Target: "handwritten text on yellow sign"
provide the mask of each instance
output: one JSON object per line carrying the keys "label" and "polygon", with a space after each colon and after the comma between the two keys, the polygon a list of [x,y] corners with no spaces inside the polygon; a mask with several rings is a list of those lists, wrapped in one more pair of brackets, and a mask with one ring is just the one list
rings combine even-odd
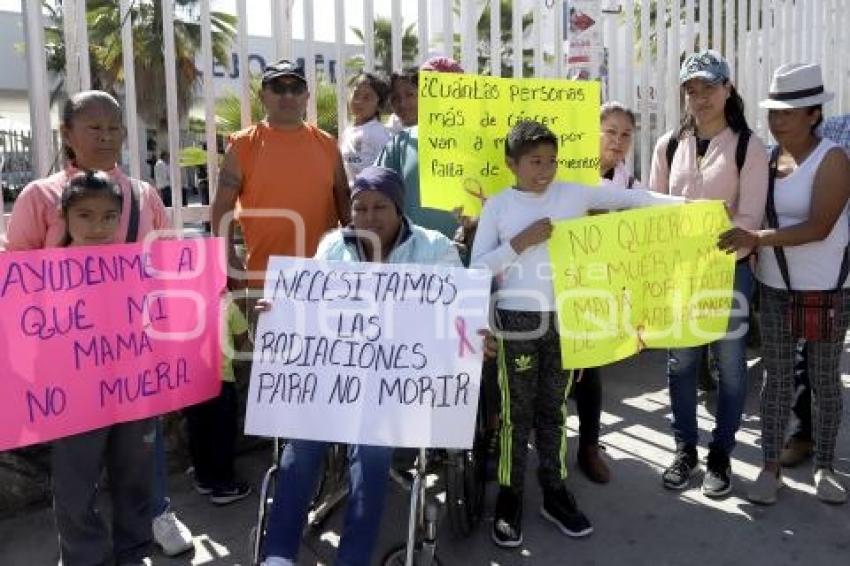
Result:
{"label": "handwritten text on yellow sign", "polygon": [[596,367],[628,357],[644,347],[661,348],[698,346],[718,339],[726,333],[732,304],[735,257],[718,250],[716,244],[718,235],[729,227],[729,221],[721,202],[712,202],[642,209],[556,223],[549,247],[553,270],[562,346],[562,360],[565,368]]}
{"label": "handwritten text on yellow sign", "polygon": [[557,179],[595,186],[599,181],[599,82],[546,79],[508,79],[472,75],[422,72],[419,81],[419,136],[420,192],[423,206],[452,211],[462,206],[465,215],[479,215],[484,199],[513,184],[514,178],[505,164],[505,138],[512,127],[522,120],[534,120],[549,127],[559,140]]}

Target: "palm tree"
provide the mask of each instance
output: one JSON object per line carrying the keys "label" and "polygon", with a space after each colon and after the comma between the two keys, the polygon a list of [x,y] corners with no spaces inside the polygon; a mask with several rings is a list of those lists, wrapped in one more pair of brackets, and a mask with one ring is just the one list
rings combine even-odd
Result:
{"label": "palm tree", "polygon": [[[373,42],[376,70],[388,74],[392,71],[392,27],[391,20],[385,17],[377,17],[374,22]],[[410,24],[403,30],[402,39],[402,67],[406,68],[415,64],[418,53],[418,38],[414,30],[416,24]],[[349,66],[358,72],[364,65],[363,59],[356,57]],[[359,40],[365,44],[365,34],[358,28],[352,26],[351,30]]]}
{"label": "palm tree", "polygon": [[[162,0],[135,0],[131,8],[133,23],[133,36],[138,110],[144,121],[162,131],[166,126],[165,76],[163,60]],[[123,82],[123,73],[120,12],[114,0],[88,0],[86,17],[89,36],[89,50],[92,79],[92,87],[115,93]],[[201,47],[201,29],[199,23],[188,18],[198,0],[174,0],[177,14],[174,21],[178,108],[181,116],[185,116],[194,98],[202,73],[195,67],[195,58]],[[236,16],[221,12],[213,12],[211,16],[213,57],[221,65],[228,66],[231,40],[235,37]],[[50,9],[51,24],[45,29],[48,68],[61,76],[65,73],[65,51],[60,2],[57,10]]]}

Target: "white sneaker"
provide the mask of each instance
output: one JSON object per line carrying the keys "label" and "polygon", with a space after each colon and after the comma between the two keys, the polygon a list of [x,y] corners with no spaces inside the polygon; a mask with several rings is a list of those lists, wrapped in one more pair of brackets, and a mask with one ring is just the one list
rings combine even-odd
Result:
{"label": "white sneaker", "polygon": [[822,467],[817,469],[814,475],[814,479],[816,490],[816,495],[820,500],[829,503],[839,504],[847,502],[847,495],[846,490],[835,475],[831,469]]}
{"label": "white sneaker", "polygon": [[154,519],[152,523],[153,536],[155,541],[162,549],[164,554],[168,556],[175,556],[188,551],[194,547],[191,533],[187,526],[179,520],[174,513],[168,509],[163,513]]}
{"label": "white sneaker", "polygon": [[751,484],[747,493],[747,499],[752,502],[764,505],[771,505],[777,502],[777,492],[784,486],[781,474],[781,472],[775,473],[762,469],[754,482]]}

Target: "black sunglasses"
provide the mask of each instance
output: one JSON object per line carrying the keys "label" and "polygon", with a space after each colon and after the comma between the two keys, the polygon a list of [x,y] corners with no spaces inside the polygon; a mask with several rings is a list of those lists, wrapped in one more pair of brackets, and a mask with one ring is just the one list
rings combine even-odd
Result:
{"label": "black sunglasses", "polygon": [[307,85],[300,81],[291,82],[271,81],[265,84],[265,88],[271,90],[274,94],[281,95],[292,94],[290,95],[297,96],[303,94],[307,89]]}

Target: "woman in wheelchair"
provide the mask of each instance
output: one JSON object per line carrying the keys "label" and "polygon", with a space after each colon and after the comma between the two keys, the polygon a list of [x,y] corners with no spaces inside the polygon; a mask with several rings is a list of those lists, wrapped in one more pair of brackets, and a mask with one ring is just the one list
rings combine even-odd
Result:
{"label": "woman in wheelchair", "polygon": [[[458,253],[450,240],[438,232],[425,229],[411,223],[402,213],[404,190],[402,180],[394,171],[381,167],[367,167],[356,177],[351,189],[352,225],[325,234],[316,254],[315,259],[357,262],[438,264],[462,266]],[[324,442],[294,440],[287,443],[282,452],[275,493],[266,530],[264,566],[295,565],[301,538],[327,446]],[[393,448],[379,446],[353,445],[349,448],[350,492],[341,541],[336,561],[336,565],[361,565],[370,563],[379,530]]]}

